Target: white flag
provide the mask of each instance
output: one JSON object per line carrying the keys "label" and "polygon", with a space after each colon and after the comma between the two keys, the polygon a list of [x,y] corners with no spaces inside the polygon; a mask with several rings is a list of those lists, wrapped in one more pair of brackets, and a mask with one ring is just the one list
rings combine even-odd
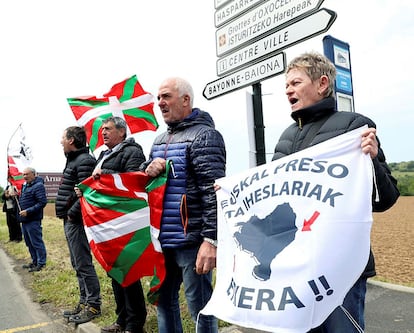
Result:
{"label": "white flag", "polygon": [[32,161],[32,155],[31,148],[27,145],[26,141],[26,137],[21,123],[18,127],[15,131],[10,139],[8,146],[8,155],[14,158],[22,160],[22,164],[23,163],[27,165]]}
{"label": "white flag", "polygon": [[20,124],[13,134],[9,141],[7,148],[8,170],[8,181],[13,185],[20,191],[24,180],[22,175],[23,169],[29,166],[32,160],[32,155],[31,148],[27,145],[26,140],[25,134],[22,127],[22,124]]}
{"label": "white flag", "polygon": [[212,298],[201,313],[208,315],[213,315],[225,321],[242,326],[279,333],[302,333],[320,325],[337,306],[341,305],[346,294],[362,273],[367,263],[370,249],[370,233],[372,222],[372,206],[371,199],[373,182],[372,163],[369,155],[363,154],[360,146],[363,127],[286,157],[246,171],[237,175],[220,179],[216,183],[222,188],[217,192],[218,210],[218,238],[216,283]]}

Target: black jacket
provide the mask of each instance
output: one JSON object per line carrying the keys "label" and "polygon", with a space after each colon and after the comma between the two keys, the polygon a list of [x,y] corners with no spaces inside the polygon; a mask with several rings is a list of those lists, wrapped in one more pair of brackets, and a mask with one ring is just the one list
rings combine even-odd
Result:
{"label": "black jacket", "polygon": [[[120,143],[119,149],[110,154],[104,161],[101,168],[103,174],[107,174],[127,172],[139,171],[139,167],[145,160],[145,156],[143,152],[142,148],[132,137],[127,139]],[[105,154],[105,151],[102,151],[98,158],[98,164]]]}
{"label": "black jacket", "polygon": [[[323,99],[323,100],[311,106],[292,113],[292,118],[296,121],[286,129],[282,134],[274,150],[273,160],[278,159],[350,131],[359,128],[364,125],[368,125],[368,127],[376,127],[375,123],[370,119],[360,114],[353,112],[337,112],[335,101],[332,97]],[[375,201],[375,193],[373,193],[373,199],[372,203],[374,212],[382,212],[390,208],[397,200],[399,196],[396,179],[392,176],[379,142],[377,137],[378,145],[378,156],[372,160],[375,170],[376,186],[379,196],[379,201]],[[375,265],[372,253],[370,253],[370,257],[364,275],[368,277],[375,275]]]}
{"label": "black jacket", "polygon": [[82,223],[82,218],[80,204],[73,187],[92,175],[96,162],[95,157],[90,154],[88,146],[77,150],[69,152],[67,155],[67,159],[63,174],[62,182],[59,187],[56,200],[55,208],[56,216],[59,218],[65,219],[69,216],[72,223]]}

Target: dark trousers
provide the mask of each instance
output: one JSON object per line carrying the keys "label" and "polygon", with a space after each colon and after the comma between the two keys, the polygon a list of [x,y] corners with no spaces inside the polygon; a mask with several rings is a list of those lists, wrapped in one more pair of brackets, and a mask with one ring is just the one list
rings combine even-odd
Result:
{"label": "dark trousers", "polygon": [[41,221],[31,221],[29,222],[22,223],[22,230],[25,242],[27,246],[32,259],[32,263],[35,265],[46,265],[46,261],[47,253],[45,245],[43,240],[42,229]]}
{"label": "dark trousers", "polygon": [[[363,331],[365,327],[364,317],[365,301],[367,278],[361,276],[347,294],[341,307],[336,308],[324,322],[322,325],[309,331],[309,333],[357,333]],[[344,310],[344,308],[347,312],[347,315]]]}
{"label": "dark trousers", "polygon": [[21,228],[20,223],[17,218],[17,214],[16,210],[12,209],[10,209],[6,211],[6,220],[8,228],[9,234],[9,240],[12,241],[22,241],[22,232]]}
{"label": "dark trousers", "polygon": [[127,330],[137,333],[142,333],[147,314],[146,306],[142,286],[140,280],[126,287],[122,287],[116,280],[112,279],[112,286],[116,303],[117,323]]}
{"label": "dark trousers", "polygon": [[79,303],[90,305],[99,309],[101,305],[100,284],[96,271],[92,261],[92,257],[90,247],[86,235],[83,224],[76,224],[65,221],[64,224],[64,229],[69,249],[71,262],[72,265],[75,270],[78,281],[80,296]]}

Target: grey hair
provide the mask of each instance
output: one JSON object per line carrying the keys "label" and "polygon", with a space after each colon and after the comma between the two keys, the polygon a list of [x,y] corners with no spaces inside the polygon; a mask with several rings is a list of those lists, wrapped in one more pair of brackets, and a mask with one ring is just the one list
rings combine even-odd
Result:
{"label": "grey hair", "polygon": [[324,97],[335,97],[334,87],[336,76],[336,69],[333,63],[325,56],[319,53],[315,52],[308,52],[310,53],[305,53],[293,59],[289,64],[286,69],[286,74],[293,69],[299,69],[304,71],[310,78],[312,82],[318,80],[321,76],[326,75],[328,78],[329,84],[328,88],[324,94]]}
{"label": "grey hair", "polygon": [[113,122],[115,126],[115,128],[120,129],[124,129],[125,131],[124,140],[127,134],[127,125],[126,121],[122,118],[117,116],[111,116],[107,118],[102,120],[102,124],[105,124],[109,122]]}
{"label": "grey hair", "polygon": [[31,167],[27,167],[23,170],[28,170],[29,171],[35,175],[36,175],[36,171],[35,168]]}
{"label": "grey hair", "polygon": [[176,88],[178,92],[180,97],[187,95],[190,97],[190,104],[191,108],[193,107],[194,95],[193,89],[190,83],[186,80],[182,78],[178,77],[175,77],[170,79],[175,81],[175,88]]}

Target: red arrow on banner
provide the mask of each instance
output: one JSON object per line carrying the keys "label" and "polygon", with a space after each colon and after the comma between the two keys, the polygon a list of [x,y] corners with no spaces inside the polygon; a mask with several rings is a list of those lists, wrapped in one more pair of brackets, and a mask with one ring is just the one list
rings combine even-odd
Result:
{"label": "red arrow on banner", "polygon": [[308,220],[305,219],[304,222],[303,226],[302,231],[311,231],[311,226],[318,217],[321,214],[317,211],[315,211],[310,219]]}

